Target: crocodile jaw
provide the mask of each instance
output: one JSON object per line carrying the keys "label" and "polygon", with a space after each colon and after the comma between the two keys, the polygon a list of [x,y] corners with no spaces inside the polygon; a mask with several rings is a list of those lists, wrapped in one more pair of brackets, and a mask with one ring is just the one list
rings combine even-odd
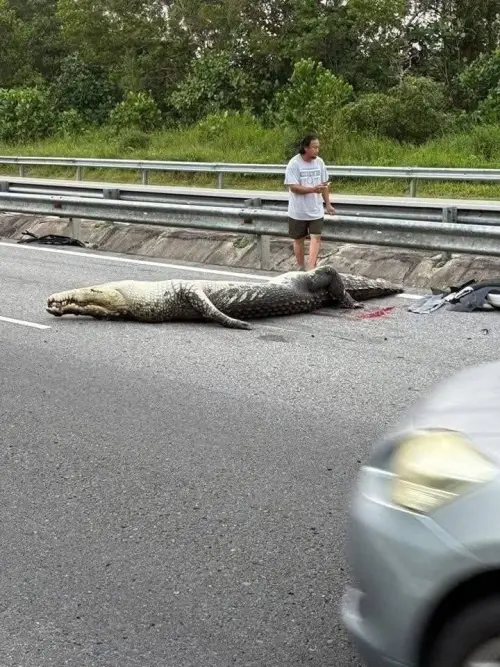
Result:
{"label": "crocodile jaw", "polygon": [[57,317],[68,314],[89,316],[97,318],[113,318],[126,316],[128,312],[128,307],[124,297],[118,290],[111,288],[88,287],[51,294],[48,298],[46,311]]}

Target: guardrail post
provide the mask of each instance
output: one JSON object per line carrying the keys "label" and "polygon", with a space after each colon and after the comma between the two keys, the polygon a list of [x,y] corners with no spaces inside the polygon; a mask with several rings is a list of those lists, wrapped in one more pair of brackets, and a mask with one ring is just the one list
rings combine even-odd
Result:
{"label": "guardrail post", "polygon": [[[243,201],[243,205],[245,208],[262,207],[261,200],[257,198],[249,198],[244,200]],[[253,220],[251,216],[243,218],[243,222],[247,224],[252,224]]]}
{"label": "guardrail post", "polygon": [[83,167],[79,165],[76,169],[76,179],[77,181],[81,181],[82,179],[82,175]]}
{"label": "guardrail post", "polygon": [[103,191],[103,197],[106,199],[120,199],[120,190],[116,188],[104,188]]}
{"label": "guardrail post", "polygon": [[220,190],[221,189],[224,187],[223,184],[223,178],[224,174],[221,172],[220,171],[217,175],[217,186]]}
{"label": "guardrail post", "polygon": [[20,177],[24,177],[25,175],[25,165],[21,164],[19,166],[19,173]]}
{"label": "guardrail post", "polygon": [[[270,266],[270,236],[268,235],[261,234],[257,236],[257,245],[259,257],[259,263],[260,269],[269,270]],[[258,228],[262,223],[257,223]]]}
{"label": "guardrail post", "polygon": [[10,183],[7,181],[0,181],[0,192],[9,192],[10,187]]}
{"label": "guardrail post", "polygon": [[415,178],[411,178],[410,181],[410,187],[409,185],[410,195],[412,197],[416,197],[417,193],[417,179]]}
{"label": "guardrail post", "polygon": [[68,220],[69,228],[69,232],[71,237],[77,240],[80,240],[81,232],[81,220],[70,217]]}
{"label": "guardrail post", "polygon": [[[270,236],[261,233],[255,235],[255,239],[256,243],[259,261],[259,268],[267,271],[270,267]],[[244,200],[244,205],[253,208],[262,208],[262,200],[259,198],[252,198],[250,199]],[[254,223],[258,230],[264,223],[258,221]],[[244,222],[249,223],[254,222],[251,217],[244,218]]]}
{"label": "guardrail post", "polygon": [[143,169],[142,172],[142,184],[144,185],[148,185],[148,175],[149,173],[147,169]]}
{"label": "guardrail post", "polygon": [[[252,234],[253,240],[256,244],[259,261],[259,268],[264,269],[268,269],[270,262],[270,237],[260,234]],[[262,200],[259,198],[248,198],[243,201],[243,206],[246,208],[262,208]],[[258,230],[262,223],[258,222],[255,223],[250,213],[247,217],[243,217],[243,224],[254,224]]]}
{"label": "guardrail post", "polygon": [[442,223],[458,223],[458,218],[457,207],[444,207],[442,213]]}

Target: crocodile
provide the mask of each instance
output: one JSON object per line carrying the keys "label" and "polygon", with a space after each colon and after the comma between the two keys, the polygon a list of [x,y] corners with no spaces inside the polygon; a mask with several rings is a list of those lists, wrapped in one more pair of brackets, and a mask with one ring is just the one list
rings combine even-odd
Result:
{"label": "crocodile", "polygon": [[194,321],[199,320],[211,321],[230,328],[245,329],[253,328],[243,319],[282,316],[308,312],[327,306],[335,306],[348,309],[364,307],[359,301],[403,292],[402,288],[383,279],[373,279],[351,274],[341,274],[332,265],[321,265],[309,271],[291,271],[272,278],[262,284],[246,281],[193,280],[174,279],[155,281],[123,280],[84,287],[52,294],[48,297],[46,310],[54,316],[72,315],[82,315],[100,319],[136,320],[142,322]]}

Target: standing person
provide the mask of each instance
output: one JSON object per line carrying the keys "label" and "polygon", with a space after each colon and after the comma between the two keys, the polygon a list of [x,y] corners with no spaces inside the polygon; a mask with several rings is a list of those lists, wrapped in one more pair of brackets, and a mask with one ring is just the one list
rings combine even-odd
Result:
{"label": "standing person", "polygon": [[286,168],[284,184],[288,186],[290,195],[288,205],[289,235],[293,240],[294,254],[301,269],[305,271],[304,248],[304,241],[309,233],[310,239],[308,270],[315,268],[319,251],[324,217],[323,202],[327,214],[334,215],[335,211],[330,202],[329,194],[328,173],[323,159],[319,157],[320,142],[315,134],[311,133],[305,136],[300,143],[299,153],[290,160]]}

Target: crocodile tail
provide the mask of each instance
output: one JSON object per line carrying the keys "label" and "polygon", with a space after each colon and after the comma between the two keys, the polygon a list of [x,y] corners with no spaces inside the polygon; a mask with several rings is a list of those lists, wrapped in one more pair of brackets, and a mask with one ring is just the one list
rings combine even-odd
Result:
{"label": "crocodile tail", "polygon": [[348,274],[340,274],[347,292],[355,299],[362,300],[376,298],[398,294],[404,291],[403,287],[385,279],[379,278],[374,279],[358,275]]}

